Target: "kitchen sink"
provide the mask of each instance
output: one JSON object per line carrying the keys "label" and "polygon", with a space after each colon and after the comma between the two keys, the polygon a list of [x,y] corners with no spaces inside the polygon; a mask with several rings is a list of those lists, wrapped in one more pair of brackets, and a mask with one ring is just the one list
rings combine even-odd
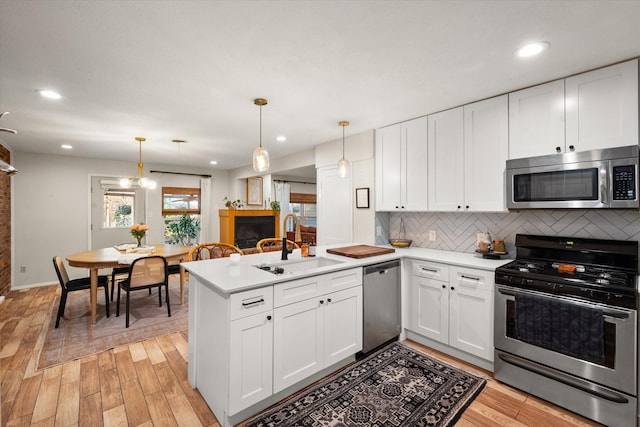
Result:
{"label": "kitchen sink", "polygon": [[298,259],[269,264],[265,264],[255,265],[256,268],[276,274],[288,274],[320,268],[345,262],[343,261],[335,260],[323,257],[312,257],[314,258],[302,259]]}

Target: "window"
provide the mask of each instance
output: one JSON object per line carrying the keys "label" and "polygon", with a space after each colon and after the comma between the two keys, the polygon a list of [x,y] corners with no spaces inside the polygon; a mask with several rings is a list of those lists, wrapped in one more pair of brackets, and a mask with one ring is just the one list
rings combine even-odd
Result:
{"label": "window", "polygon": [[164,229],[165,243],[170,244],[182,244],[189,245],[196,242],[200,229],[200,188],[194,188],[168,187],[163,187],[162,192],[162,213],[164,221]]}
{"label": "window", "polygon": [[[317,199],[315,194],[299,193],[292,193],[290,195],[290,211],[298,216],[302,225],[317,227],[316,208],[316,203]],[[289,221],[292,222],[291,218]]]}
{"label": "window", "polygon": [[162,192],[163,201],[162,212],[162,216],[171,215],[179,215],[185,212],[189,214],[200,214],[200,188],[163,187]]}
{"label": "window", "polygon": [[128,227],[133,224],[134,212],[135,191],[131,190],[115,189],[106,189],[103,198],[103,228],[117,228]]}

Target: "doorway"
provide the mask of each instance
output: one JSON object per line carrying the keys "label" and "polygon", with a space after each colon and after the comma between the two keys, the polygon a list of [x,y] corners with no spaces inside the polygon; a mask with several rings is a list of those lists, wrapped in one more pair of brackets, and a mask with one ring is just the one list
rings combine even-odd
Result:
{"label": "doorway", "polygon": [[145,217],[145,193],[143,189],[137,188],[124,189],[120,187],[119,177],[107,176],[91,176],[91,210],[90,237],[89,248],[93,249],[109,247],[123,243],[133,243],[134,240],[130,232],[130,225],[143,222]]}

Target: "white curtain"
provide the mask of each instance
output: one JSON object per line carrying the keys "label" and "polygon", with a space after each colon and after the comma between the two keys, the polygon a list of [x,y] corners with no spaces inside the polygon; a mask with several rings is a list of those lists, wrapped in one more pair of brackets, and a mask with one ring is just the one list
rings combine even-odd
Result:
{"label": "white curtain", "polygon": [[199,239],[199,243],[209,242],[211,225],[211,209],[210,204],[211,178],[200,178],[200,185],[201,192],[200,197],[200,208],[201,214],[200,218],[201,228]]}
{"label": "white curtain", "polygon": [[[275,200],[280,201],[280,220],[282,220],[286,215],[290,213],[290,209],[289,205],[290,201],[290,184],[283,182],[275,182]],[[281,232],[282,236],[286,235],[286,229],[282,229]]]}

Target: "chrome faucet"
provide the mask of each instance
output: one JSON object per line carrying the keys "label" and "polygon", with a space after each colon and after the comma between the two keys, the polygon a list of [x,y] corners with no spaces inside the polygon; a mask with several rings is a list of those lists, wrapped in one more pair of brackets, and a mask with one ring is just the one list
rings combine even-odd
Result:
{"label": "chrome faucet", "polygon": [[282,245],[281,260],[288,260],[288,254],[293,252],[293,248],[288,250],[287,245],[287,239],[285,235],[282,239]]}

